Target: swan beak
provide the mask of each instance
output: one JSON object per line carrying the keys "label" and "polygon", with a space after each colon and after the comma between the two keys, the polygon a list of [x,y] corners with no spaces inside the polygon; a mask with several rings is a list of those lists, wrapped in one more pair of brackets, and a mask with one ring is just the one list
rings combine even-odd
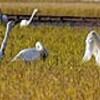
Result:
{"label": "swan beak", "polygon": [[35,13],[38,12],[38,9],[35,9],[34,11]]}
{"label": "swan beak", "polygon": [[45,61],[46,59],[49,55],[48,51],[46,51],[48,50],[44,48],[44,49],[41,53],[41,60]]}
{"label": "swan beak", "polygon": [[12,29],[15,25],[15,21],[12,20],[12,21],[7,22],[10,23],[9,25]]}

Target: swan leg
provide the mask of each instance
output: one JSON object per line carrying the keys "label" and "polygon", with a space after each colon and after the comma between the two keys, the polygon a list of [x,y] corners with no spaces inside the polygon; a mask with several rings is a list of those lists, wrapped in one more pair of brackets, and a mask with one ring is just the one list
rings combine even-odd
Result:
{"label": "swan leg", "polygon": [[31,64],[30,61],[24,60],[25,64],[30,65]]}

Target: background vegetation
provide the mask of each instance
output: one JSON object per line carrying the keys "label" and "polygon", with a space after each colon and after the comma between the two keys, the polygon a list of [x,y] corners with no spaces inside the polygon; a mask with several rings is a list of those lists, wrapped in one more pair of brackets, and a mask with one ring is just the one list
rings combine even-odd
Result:
{"label": "background vegetation", "polygon": [[36,8],[40,11],[36,14],[43,15],[60,15],[75,16],[94,16],[99,17],[100,15],[100,4],[98,3],[1,3],[1,8],[0,6],[2,13],[9,14],[30,14],[32,13],[34,8]]}
{"label": "background vegetation", "polygon": [[100,2],[99,0],[0,0],[0,2],[51,2],[49,3],[54,2]]}
{"label": "background vegetation", "polygon": [[[18,26],[14,27],[14,28],[11,32],[10,36],[6,50],[6,54],[4,59],[0,64],[0,100],[100,100],[100,67],[96,66],[94,58],[92,58],[89,62],[85,63],[82,62],[82,58],[84,53],[85,47],[85,40],[88,33],[90,32],[91,28],[87,27],[71,27],[66,25],[57,27],[58,26],[51,26],[41,25],[39,26],[31,26],[23,28],[21,28]],[[35,7],[39,6],[41,9],[40,13],[47,14],[62,14],[79,15],[86,16],[84,15],[95,16],[99,16],[99,8],[98,4],[90,7],[83,4],[83,9],[81,5],[79,6],[73,6],[73,10],[70,5],[71,4],[68,4],[66,9],[66,4],[60,8],[60,4],[56,6],[52,7],[54,6],[48,4],[47,8],[45,8],[45,4],[41,6],[40,4],[35,6],[30,6],[27,4],[25,4],[26,9],[21,5],[23,4],[16,5],[16,4],[12,6],[13,5],[6,4],[2,4],[2,10],[6,13],[24,13],[24,14],[28,12],[30,14],[34,7]],[[46,61],[42,62],[39,58],[37,61],[33,62],[29,65],[27,65],[22,61],[21,60],[13,63],[9,63],[15,55],[21,50],[25,48],[35,47],[34,46],[35,44],[38,40],[42,42],[48,49],[50,54]],[[5,33],[5,25],[0,25],[0,42],[1,44]],[[95,29],[100,35],[100,29],[95,27],[91,29]],[[85,10],[85,6],[87,7]],[[52,10],[49,9],[51,8]],[[59,11],[57,10],[60,9]]]}

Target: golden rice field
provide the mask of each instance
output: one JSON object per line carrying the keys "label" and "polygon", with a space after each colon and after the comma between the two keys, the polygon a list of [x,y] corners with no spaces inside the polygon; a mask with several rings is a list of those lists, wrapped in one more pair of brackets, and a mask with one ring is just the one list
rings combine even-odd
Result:
{"label": "golden rice field", "polygon": [[[67,26],[49,26],[42,25],[35,27],[31,27],[21,28],[17,26],[12,30],[10,36],[6,50],[6,54],[4,59],[0,66],[0,100],[99,100],[100,98],[100,67],[95,64],[94,58],[92,58],[89,62],[85,63],[82,63],[82,58],[84,53],[85,47],[85,39],[89,31],[89,29],[85,27],[79,28],[74,28]],[[25,48],[29,48],[34,46],[34,45],[37,40],[41,41],[48,49],[50,54],[46,61],[44,62],[39,59],[37,61],[33,62],[29,65],[27,65],[22,61],[21,60],[16,62],[10,63],[11,59],[21,50]],[[5,28],[2,24],[0,30],[1,31],[0,36],[0,44],[2,41],[4,36]],[[98,33],[100,34],[100,30],[99,28],[95,28]]]}
{"label": "golden rice field", "polygon": [[[89,62],[85,63],[82,62],[82,58],[84,53],[85,47],[85,40],[87,35],[90,31],[90,28],[86,27],[78,27],[62,26],[56,27],[58,26],[48,26],[44,25],[36,26],[32,27],[32,26],[21,28],[18,25],[12,29],[6,50],[4,59],[0,64],[0,100],[100,100],[100,66],[95,65],[95,61],[93,57]],[[56,6],[57,7],[48,4],[47,8],[46,8],[44,3],[42,6],[37,4],[34,6],[26,4],[25,3],[25,8],[24,8],[21,3],[19,6],[16,4],[13,6],[3,3],[2,6],[2,11],[4,11],[4,13],[16,14],[20,14],[21,13],[26,14],[26,11],[29,15],[32,12],[33,8],[38,7],[40,10],[39,14],[48,14],[77,15],[88,16],[86,15],[93,16],[99,16],[100,14],[100,9],[99,4],[91,6],[86,5],[82,6],[85,8],[82,8],[81,4],[80,6],[74,5],[70,6],[72,4],[65,4],[60,8],[60,4]],[[39,59],[37,61],[33,62],[32,61],[30,65],[26,65],[23,61],[20,60],[16,62],[10,63],[10,62],[15,55],[21,50],[25,48],[35,47],[34,46],[35,44],[38,40],[42,42],[48,49],[49,53],[49,57],[47,58],[45,62],[44,62]],[[5,25],[0,25],[0,43],[1,45],[5,32]],[[100,28],[93,27],[95,28],[92,29],[95,29],[100,35]],[[76,10],[72,10],[72,6]],[[28,10],[23,10],[26,8]],[[61,10],[59,12],[58,9],[60,9]],[[49,9],[51,8],[52,10]]]}

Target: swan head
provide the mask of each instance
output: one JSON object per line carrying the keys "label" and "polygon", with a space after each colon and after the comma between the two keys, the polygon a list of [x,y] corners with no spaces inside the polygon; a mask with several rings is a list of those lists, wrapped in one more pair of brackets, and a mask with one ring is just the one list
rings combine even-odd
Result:
{"label": "swan head", "polygon": [[33,13],[34,11],[34,13],[38,12],[38,9],[34,9]]}
{"label": "swan head", "polygon": [[100,47],[100,37],[95,30],[94,30],[90,32],[91,37],[95,44],[95,47],[96,45],[99,49]]}
{"label": "swan head", "polygon": [[96,31],[94,30],[90,31],[90,33],[88,35],[88,37],[97,37],[98,36]]}
{"label": "swan head", "polygon": [[95,30],[94,30],[90,32],[90,35],[94,37],[97,37],[98,36]]}
{"label": "swan head", "polygon": [[48,50],[44,47],[42,43],[38,41],[36,44],[36,48],[39,52],[40,50],[40,57],[44,62],[45,60],[48,56],[49,55]]}
{"label": "swan head", "polygon": [[15,21],[9,21],[7,24],[7,28],[10,29],[12,29],[15,25]]}
{"label": "swan head", "polygon": [[96,41],[99,37],[99,36],[95,30],[91,31],[91,34],[94,38]]}
{"label": "swan head", "polygon": [[96,37],[96,32],[97,31],[94,30],[90,31],[90,32],[87,37],[86,39],[86,43],[93,43],[94,39],[95,35]]}
{"label": "swan head", "polygon": [[38,41],[37,40],[35,47],[36,45],[36,49],[39,51],[42,51],[44,47],[42,43]]}

